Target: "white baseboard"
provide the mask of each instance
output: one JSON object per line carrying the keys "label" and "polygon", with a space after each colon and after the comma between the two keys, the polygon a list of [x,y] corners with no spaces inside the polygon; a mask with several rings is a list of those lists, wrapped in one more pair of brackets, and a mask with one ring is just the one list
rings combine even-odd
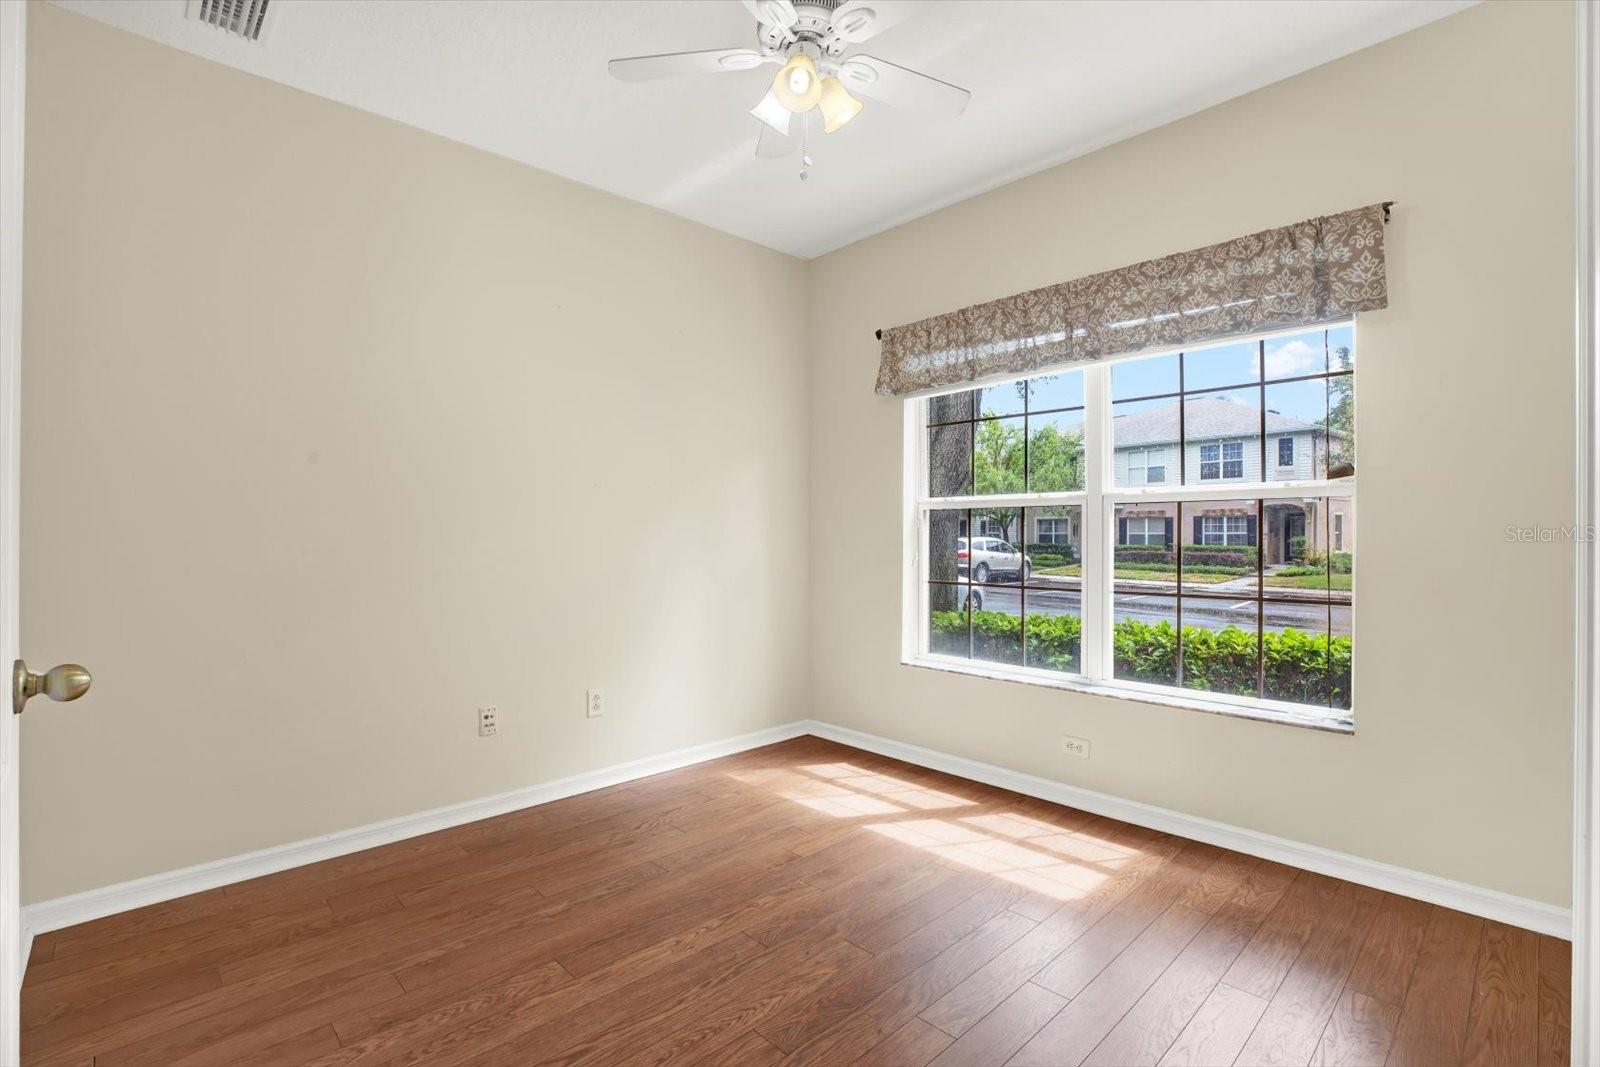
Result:
{"label": "white baseboard", "polygon": [[32,904],[22,908],[21,926],[24,967],[35,935],[160,902],[514,811],[790,739],[810,732],[807,722],[796,722],[486,797],[456,804]]}
{"label": "white baseboard", "polygon": [[842,744],[1056,803],[1300,868],[1569,940],[1572,936],[1572,910],[1524,898],[1151,805],[820,722],[810,722],[807,732]]}
{"label": "white baseboard", "polygon": [[1570,940],[1573,918],[1570,910],[1070,785],[826,723],[806,720],[470,801],[33,904],[22,909],[22,959],[26,962],[34,935],[129,910],[653,775],[807,734],[1034,797],[1440,905]]}

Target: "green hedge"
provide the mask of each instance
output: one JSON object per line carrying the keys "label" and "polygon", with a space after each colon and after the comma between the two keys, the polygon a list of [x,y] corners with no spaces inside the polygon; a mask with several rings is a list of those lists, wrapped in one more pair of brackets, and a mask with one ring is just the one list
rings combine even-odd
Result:
{"label": "green hedge", "polygon": [[[1350,707],[1351,638],[1342,636],[1326,637],[1290,629],[1264,632],[1261,645],[1267,699],[1345,708]],[[1257,693],[1256,634],[1232,626],[1216,631],[1187,626],[1183,628],[1184,686],[1199,690],[1253,696]],[[1176,628],[1169,622],[1147,623],[1127,619],[1113,628],[1115,677],[1170,686],[1176,677],[1178,644]],[[1081,621],[1078,617],[1030,615],[1027,620],[1027,666],[1074,673],[1080,670]],[[1018,617],[1001,612],[979,611],[972,614],[972,654],[975,659],[1014,664],[1021,661],[1022,624]],[[934,611],[930,645],[933,652],[966,657],[966,613],[958,611]]]}
{"label": "green hedge", "polygon": [[1064,543],[1053,543],[1035,542],[1024,545],[1024,550],[1038,566],[1058,564],[1047,564],[1041,561],[1046,557],[1060,557],[1059,563],[1070,564],[1078,562],[1077,553],[1072,545]]}
{"label": "green hedge", "polygon": [[[1257,559],[1255,546],[1231,546],[1184,544],[1182,548],[1184,566],[1205,565],[1241,568],[1246,570],[1255,568]],[[1116,545],[1113,558],[1119,563],[1175,563],[1174,549],[1168,547],[1141,545]]]}

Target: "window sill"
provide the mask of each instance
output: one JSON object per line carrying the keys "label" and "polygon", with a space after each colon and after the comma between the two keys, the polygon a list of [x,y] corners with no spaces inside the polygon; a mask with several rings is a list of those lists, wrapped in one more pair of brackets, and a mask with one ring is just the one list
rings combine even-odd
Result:
{"label": "window sill", "polygon": [[1220,699],[1209,699],[1196,693],[1179,693],[1133,684],[1112,684],[1018,667],[1014,668],[997,665],[979,665],[968,661],[931,655],[923,655],[901,661],[905,666],[1076,692],[1133,702],[1299,727],[1337,734],[1354,735],[1353,718],[1320,717],[1266,704],[1246,704]]}

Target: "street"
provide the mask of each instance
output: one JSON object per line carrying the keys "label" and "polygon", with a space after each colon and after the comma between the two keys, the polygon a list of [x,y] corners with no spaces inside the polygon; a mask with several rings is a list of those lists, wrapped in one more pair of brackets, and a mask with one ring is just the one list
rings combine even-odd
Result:
{"label": "street", "polygon": [[[1231,624],[1250,631],[1255,628],[1256,610],[1255,601],[1220,601],[1197,597],[1186,597],[1183,602],[1183,624],[1219,630]],[[1264,605],[1264,626],[1269,631],[1293,628],[1310,633],[1321,633],[1330,626],[1330,607],[1324,604],[1267,600]],[[1173,620],[1174,608],[1171,596],[1118,593],[1115,599],[1115,622],[1132,619],[1148,623]],[[1077,589],[1057,590],[1028,588],[1026,592],[1027,611],[1033,614],[1081,616],[1081,594]],[[1015,615],[1020,609],[1020,590],[1011,587],[981,586],[983,610],[1004,612]],[[1347,604],[1333,604],[1331,608],[1331,633],[1348,637],[1351,633],[1351,607]]]}

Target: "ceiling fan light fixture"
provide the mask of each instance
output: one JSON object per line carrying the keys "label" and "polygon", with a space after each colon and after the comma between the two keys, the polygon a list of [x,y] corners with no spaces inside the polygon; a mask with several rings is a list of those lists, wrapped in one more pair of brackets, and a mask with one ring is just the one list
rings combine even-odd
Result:
{"label": "ceiling fan light fixture", "polygon": [[804,52],[796,52],[778,72],[774,79],[772,91],[778,101],[792,112],[805,112],[816,106],[822,95],[821,79],[812,58]]}
{"label": "ceiling fan light fixture", "polygon": [[863,108],[862,102],[851,95],[840,80],[834,77],[826,77],[821,84],[821,93],[818,105],[823,115],[825,133],[831,134],[852,120]]}
{"label": "ceiling fan light fixture", "polygon": [[750,110],[750,114],[780,135],[787,136],[791,117],[791,111],[781,103],[774,91],[770,91]]}

